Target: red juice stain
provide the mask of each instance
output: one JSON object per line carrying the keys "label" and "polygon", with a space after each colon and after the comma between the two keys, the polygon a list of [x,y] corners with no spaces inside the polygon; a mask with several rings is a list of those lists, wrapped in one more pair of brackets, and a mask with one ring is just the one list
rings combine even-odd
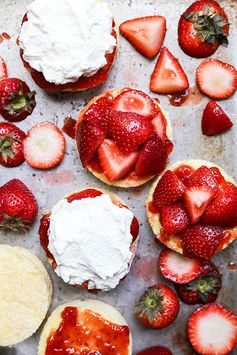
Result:
{"label": "red juice stain", "polygon": [[136,262],[136,263],[132,270],[133,275],[137,278],[141,278],[142,279],[147,283],[155,283],[157,280],[157,257],[143,256]]}
{"label": "red juice stain", "polygon": [[75,137],[75,130],[76,120],[70,117],[66,117],[64,121],[64,124],[62,129],[64,133],[68,135],[70,138],[74,139]]}
{"label": "red juice stain", "polygon": [[184,104],[187,99],[189,95],[189,90],[186,90],[180,93],[169,95],[168,94],[169,101],[172,106],[180,106]]}
{"label": "red juice stain", "polygon": [[2,35],[3,38],[7,40],[10,40],[11,38],[11,36],[5,32],[3,32]]}
{"label": "red juice stain", "polygon": [[235,262],[231,262],[229,263],[227,268],[231,271],[236,271],[237,269],[237,263]]}
{"label": "red juice stain", "polygon": [[17,37],[16,42],[16,43],[19,47],[19,37]]}
{"label": "red juice stain", "polygon": [[4,39],[0,34],[0,43],[2,43]]}
{"label": "red juice stain", "polygon": [[172,106],[184,106],[189,104],[198,105],[202,100],[204,96],[200,91],[198,87],[196,86],[194,86],[180,93],[175,94],[171,95],[168,95],[169,101]]}

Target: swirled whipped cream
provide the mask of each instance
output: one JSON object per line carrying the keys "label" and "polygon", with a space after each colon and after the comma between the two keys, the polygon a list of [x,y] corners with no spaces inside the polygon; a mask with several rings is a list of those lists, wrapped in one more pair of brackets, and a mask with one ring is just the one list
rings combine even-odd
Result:
{"label": "swirled whipped cream", "polygon": [[45,79],[49,82],[57,84],[64,84],[77,81],[80,76],[92,76],[107,63],[105,55],[112,52],[116,42],[115,38],[111,35],[113,16],[106,3],[93,0],[36,0],[28,6],[27,13],[28,21],[24,22],[22,26],[19,38],[19,43],[20,47],[23,51],[23,58],[29,63],[31,67],[43,73]]}
{"label": "swirled whipped cream", "polygon": [[132,241],[132,236],[130,232],[130,227],[133,217],[133,213],[126,208],[121,208],[114,204],[108,195],[103,195],[93,198],[86,198],[79,200],[75,200],[70,203],[65,199],[60,200],[53,208],[50,217],[50,223],[48,235],[49,239],[48,249],[54,256],[57,266],[55,271],[66,283],[73,284],[81,284],[88,280],[88,289],[98,288],[105,291],[115,288],[123,277],[128,273],[132,256],[130,249]]}

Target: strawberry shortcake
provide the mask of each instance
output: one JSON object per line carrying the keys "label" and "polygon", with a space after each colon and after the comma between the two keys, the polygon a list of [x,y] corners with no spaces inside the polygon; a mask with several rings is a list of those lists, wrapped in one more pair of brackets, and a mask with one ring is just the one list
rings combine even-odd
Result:
{"label": "strawberry shortcake", "polygon": [[72,0],[35,0],[27,7],[27,12],[23,19],[19,40],[20,52],[25,68],[29,71],[36,84],[46,91],[56,92],[61,91],[81,91],[98,85],[106,81],[110,70],[115,60],[117,49],[117,28],[112,14],[106,2],[97,0],[78,1]]}
{"label": "strawberry shortcake", "polygon": [[156,180],[151,188],[146,202],[148,218],[153,231],[157,239],[171,249],[191,257],[197,257],[205,259],[210,259],[215,253],[220,251],[226,247],[237,238],[237,187],[233,180],[223,169],[212,163],[201,160],[188,160],[179,162],[173,165],[168,169]]}
{"label": "strawberry shortcake", "polygon": [[143,184],[165,169],[169,155],[173,149],[172,138],[172,130],[168,115],[161,107],[157,99],[154,99],[141,91],[129,88],[124,88],[104,93],[91,100],[81,112],[76,125],[76,131],[75,136],[77,148],[82,165],[86,168],[100,180],[107,184],[122,187],[135,187]]}
{"label": "strawberry shortcake", "polygon": [[139,225],[137,220],[127,206],[123,203],[114,195],[105,193],[103,190],[88,188],[68,195],[59,201],[53,208],[51,212],[46,214],[42,217],[39,230],[40,242],[45,251],[50,263],[57,275],[63,279],[66,283],[91,290],[100,290],[107,291],[116,287],[129,271],[136,251],[138,239]]}

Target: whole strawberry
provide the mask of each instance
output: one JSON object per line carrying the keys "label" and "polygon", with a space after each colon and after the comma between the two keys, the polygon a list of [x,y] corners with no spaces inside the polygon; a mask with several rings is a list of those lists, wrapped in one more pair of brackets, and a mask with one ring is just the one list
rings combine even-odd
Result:
{"label": "whole strawberry", "polygon": [[183,302],[187,304],[203,304],[215,302],[217,298],[219,292],[222,286],[221,275],[218,269],[214,263],[210,261],[204,261],[202,265],[201,272],[197,278],[185,284],[177,284],[175,285],[178,295]]}
{"label": "whole strawberry", "polygon": [[149,328],[157,329],[161,329],[167,327],[174,322],[177,317],[179,310],[179,302],[177,296],[171,288],[162,284],[160,284],[149,287],[141,298],[136,306],[135,310],[135,314],[138,320],[145,326]]}
{"label": "whole strawberry", "polygon": [[4,122],[0,122],[0,164],[7,167],[14,167],[18,166],[24,162],[23,148],[22,143],[26,136],[24,132],[14,125],[10,123]]}
{"label": "whole strawberry", "polygon": [[38,207],[37,202],[35,198],[31,192],[21,180],[17,179],[14,179],[9,181],[4,185],[0,187],[0,230],[13,230],[11,231],[27,230],[33,222],[38,212]]}
{"label": "whole strawberry", "polygon": [[36,104],[35,99],[35,91],[30,91],[28,85],[23,81],[17,78],[8,78],[1,81],[0,84],[0,114],[6,119],[11,122],[18,122],[23,120],[32,113],[34,108]]}

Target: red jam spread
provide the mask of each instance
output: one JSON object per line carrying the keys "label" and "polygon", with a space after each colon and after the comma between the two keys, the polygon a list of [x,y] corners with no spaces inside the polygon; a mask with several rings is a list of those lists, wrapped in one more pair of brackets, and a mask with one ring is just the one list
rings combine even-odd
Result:
{"label": "red jam spread", "polygon": [[100,315],[89,310],[80,311],[75,307],[66,307],[61,314],[62,320],[57,330],[53,331],[47,339],[45,355],[67,355],[71,354],[78,355],[119,355],[128,355],[129,341],[129,327],[115,324],[103,319]]}

